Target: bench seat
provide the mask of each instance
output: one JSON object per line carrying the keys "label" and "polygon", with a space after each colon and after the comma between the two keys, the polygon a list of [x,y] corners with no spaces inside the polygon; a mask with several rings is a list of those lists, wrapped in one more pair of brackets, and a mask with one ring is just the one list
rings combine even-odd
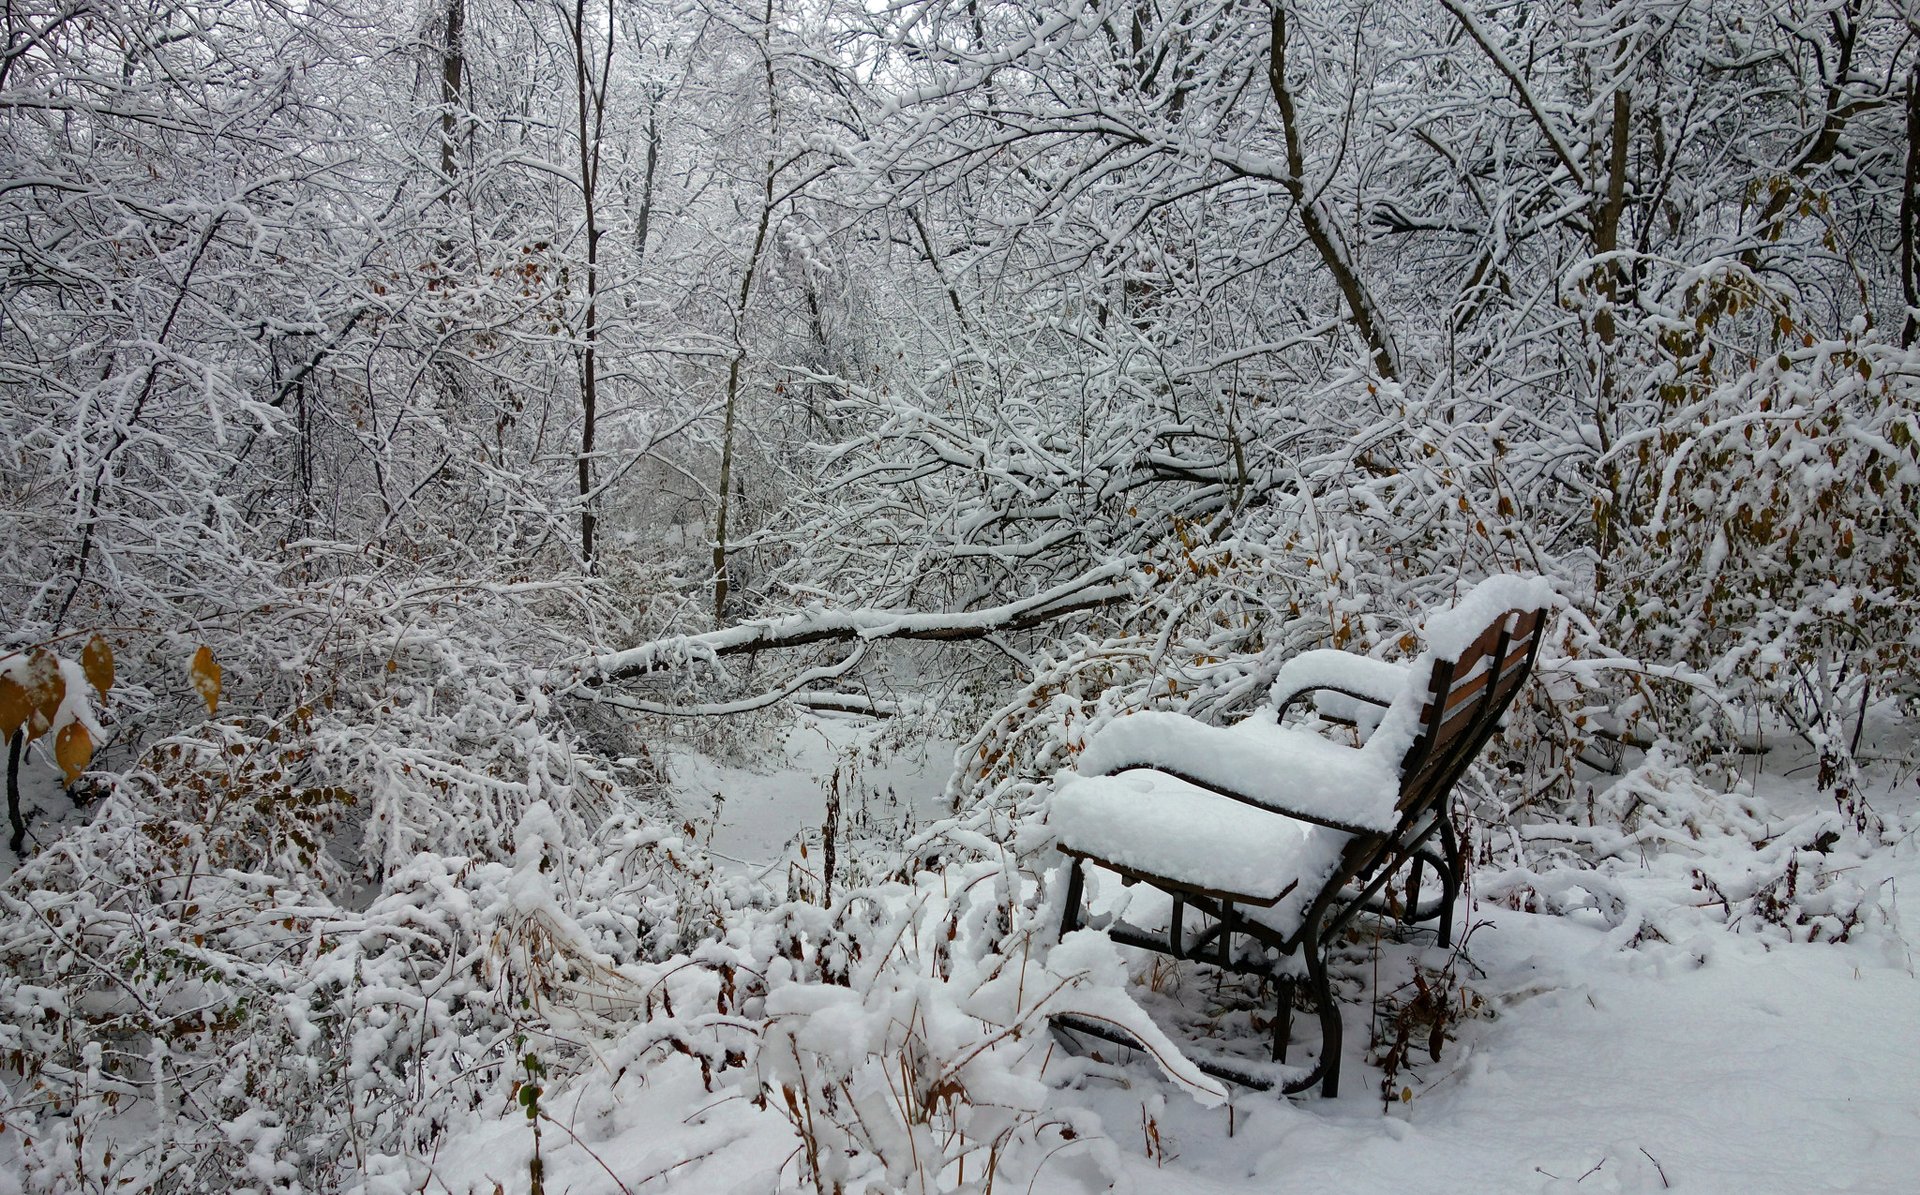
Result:
{"label": "bench seat", "polygon": [[1051,819],[1062,850],[1098,860],[1117,871],[1250,906],[1248,913],[1280,934],[1292,937],[1309,905],[1334,872],[1351,834],[1278,815],[1154,770],[1131,769],[1109,776],[1078,778],[1063,783],[1054,798]]}

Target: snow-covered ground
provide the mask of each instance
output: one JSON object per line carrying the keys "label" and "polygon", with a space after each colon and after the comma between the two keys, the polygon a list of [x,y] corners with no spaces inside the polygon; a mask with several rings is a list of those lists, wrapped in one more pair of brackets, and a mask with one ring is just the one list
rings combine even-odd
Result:
{"label": "snow-covered ground", "polygon": [[[1920,925],[1907,907],[1920,896],[1920,837],[1912,830],[1857,865],[1849,880],[1872,895],[1874,908],[1844,943],[1793,943],[1776,927],[1752,934],[1728,930],[1711,881],[1694,890],[1682,852],[1617,859],[1605,882],[1650,918],[1525,912],[1485,896],[1517,889],[1485,876],[1458,959],[1422,935],[1350,951],[1342,1097],[1335,1100],[1238,1092],[1226,1107],[1202,1107],[1145,1060],[1103,1048],[1108,1067],[1072,1060],[1059,1040],[1039,1077],[1054,1085],[1046,1104],[1077,1126],[1041,1164],[993,1190],[1234,1195],[1300,1190],[1402,1195],[1407,1192],[1906,1192],[1920,1186]],[[749,1071],[728,1070],[705,1082],[696,1058],[613,1040],[593,1045],[590,1073],[549,1093],[540,1147],[548,1193],[753,1192],[806,1189],[798,1137],[776,1104],[756,1105]],[[843,834],[885,847],[940,816],[954,744],[908,738],[900,728],[853,718],[799,716],[782,744],[748,767],[682,751],[670,761],[679,811],[726,869],[781,889],[816,860],[829,794],[840,793]],[[441,1144],[425,1189],[460,1193],[525,1190],[534,1138],[517,1108],[480,1107]],[[1457,978],[1448,1000],[1478,1001],[1432,1060],[1422,1031],[1393,1082],[1384,1085],[1369,1020],[1398,998],[1414,963]],[[1780,827],[1821,807],[1808,771],[1781,757],[1751,775],[1756,795],[1742,815]],[[1875,776],[1871,805],[1892,824],[1920,827],[1920,783],[1906,770]],[[368,1190],[420,1189],[417,1166],[401,1186],[374,1180]],[[0,1165],[0,1195],[21,1188]]]}
{"label": "snow-covered ground", "polygon": [[[1920,993],[1912,920],[1903,909],[1920,891],[1920,845],[1911,834],[1876,858],[1886,916],[1847,943],[1803,945],[1730,932],[1708,916],[1668,918],[1662,939],[1623,948],[1619,931],[1587,918],[1528,913],[1481,903],[1457,974],[1485,1011],[1461,1021],[1437,1062],[1423,1054],[1395,1080],[1408,1098],[1382,1101],[1379,1069],[1369,1063],[1365,1005],[1349,1006],[1345,1093],[1336,1101],[1239,1093],[1228,1107],[1202,1108],[1137,1059],[1112,1078],[1083,1080],[1057,1092],[1058,1101],[1098,1115],[1107,1142],[1066,1145],[1034,1177],[1031,1192],[1263,1193],[1281,1189],[1351,1192],[1913,1191],[1920,1168]],[[770,1191],[799,1184],[795,1136],[783,1118],[721,1088],[708,1093],[691,1061],[674,1058],[617,1098],[555,1109],[577,1138],[545,1141],[548,1191]],[[764,868],[794,836],[816,828],[823,809],[822,784],[875,733],[840,720],[807,726],[790,741],[788,758],[759,773],[678,759],[681,784],[728,792],[713,840],[725,853]],[[525,1175],[526,1130],[507,1119],[442,1163],[439,1180],[453,1190],[487,1190]],[[944,776],[946,745],[932,744],[903,758],[865,765],[863,783],[895,794],[900,810],[932,811]],[[1816,800],[1804,778],[1762,777],[1761,798],[1784,816]],[[1920,805],[1912,776],[1887,777],[1872,797],[1882,814],[1911,815]],[[1446,952],[1427,948],[1424,963],[1440,964]],[[1421,955],[1416,941],[1398,961]]]}
{"label": "snow-covered ground", "polygon": [[[1487,973],[1471,983],[1494,1009],[1421,1074],[1410,1101],[1384,1110],[1370,1071],[1349,1058],[1350,1091],[1337,1101],[1241,1097],[1232,1118],[1173,1095],[1162,1102],[1137,1092],[1083,1093],[1119,1140],[1141,1146],[1126,1165],[1136,1189],[1166,1192],[1265,1192],[1277,1188],[1358,1192],[1619,1191],[1911,1191],[1920,1165],[1920,988],[1909,953],[1886,944],[1777,947],[1713,931],[1693,941],[1623,953],[1609,947],[1601,931],[1553,917],[1482,908],[1471,956]],[[1164,1162],[1146,1156],[1142,1111],[1155,1116]]]}
{"label": "snow-covered ground", "polygon": [[717,861],[754,876],[775,879],[774,873],[792,860],[791,849],[801,842],[817,848],[826,821],[829,795],[840,794],[842,834],[866,840],[896,839],[946,811],[940,795],[952,768],[954,742],[919,738],[902,741],[888,722],[856,717],[802,713],[773,752],[749,765],[721,762],[692,750],[675,750],[669,756],[673,790],[682,815],[703,822],[709,849]]}
{"label": "snow-covered ground", "polygon": [[[1908,1191],[1920,1189],[1920,921],[1904,910],[1920,897],[1920,841],[1911,833],[1875,861],[1888,925],[1841,944],[1786,944],[1681,916],[1664,924],[1672,938],[1621,949],[1619,932],[1584,918],[1531,914],[1483,903],[1474,908],[1462,981],[1486,1002],[1487,1015],[1462,1021],[1458,1040],[1406,1081],[1410,1100],[1386,1104],[1379,1095],[1379,1070],[1366,1064],[1365,1012],[1348,1009],[1347,1091],[1337,1101],[1241,1096],[1231,1116],[1172,1094],[1082,1091],[1118,1141],[1140,1147],[1126,1154],[1126,1176],[1139,1191],[1223,1193],[1292,1189],[1355,1192],[1703,1192]],[[1818,805],[1806,776],[1759,775],[1759,798],[1783,817]],[[1871,799],[1882,815],[1912,817],[1920,802],[1913,776],[1883,776]],[[1156,1149],[1147,1150],[1143,1123],[1158,1130]]]}
{"label": "snow-covered ground", "polygon": [[[1497,1015],[1475,1024],[1407,1103],[1386,1110],[1357,1066],[1350,1093],[1335,1101],[1242,1095],[1231,1109],[1207,1109],[1167,1089],[1147,1067],[1131,1089],[1108,1086],[1061,1093],[1098,1112],[1123,1161],[1115,1188],[1165,1195],[1318,1190],[1340,1192],[1712,1192],[1911,1191],[1920,1161],[1920,984],[1904,956],[1878,946],[1797,946],[1769,951],[1756,942],[1729,939],[1627,955],[1605,948],[1601,933],[1552,917],[1492,911],[1473,941]],[[692,1192],[771,1191],[793,1181],[794,1137],[781,1118],[703,1089],[694,1066],[663,1066],[627,1108],[602,1114],[629,1128],[601,1141],[582,1124],[598,1162],[564,1139],[546,1146],[549,1190],[581,1192],[647,1188]],[[473,1154],[441,1175],[456,1191],[524,1175],[525,1130],[503,1122],[494,1153]],[[1108,1179],[1065,1156],[1032,1190],[1076,1192],[1103,1187]]]}

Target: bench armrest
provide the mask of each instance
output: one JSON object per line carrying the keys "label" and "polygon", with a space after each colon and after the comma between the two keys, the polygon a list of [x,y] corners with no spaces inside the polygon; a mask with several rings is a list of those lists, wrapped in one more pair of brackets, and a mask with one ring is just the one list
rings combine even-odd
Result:
{"label": "bench armrest", "polygon": [[1280,718],[1302,698],[1313,692],[1330,691],[1370,705],[1386,707],[1401,695],[1413,681],[1412,671],[1406,666],[1335,649],[1320,649],[1299,653],[1282,666],[1270,691],[1270,701]]}

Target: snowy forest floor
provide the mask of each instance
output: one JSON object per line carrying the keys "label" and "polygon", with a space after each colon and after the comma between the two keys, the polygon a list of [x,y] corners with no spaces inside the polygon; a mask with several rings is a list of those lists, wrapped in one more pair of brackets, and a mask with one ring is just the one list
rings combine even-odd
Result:
{"label": "snowy forest floor", "polygon": [[[1772,936],[1735,933],[1673,898],[1671,869],[1648,868],[1641,881],[1680,911],[1634,943],[1598,918],[1530,913],[1474,900],[1453,999],[1479,997],[1479,1012],[1455,1024],[1438,1060],[1428,1060],[1423,1032],[1385,1099],[1368,1017],[1381,1014],[1379,983],[1346,1008],[1345,1090],[1337,1101],[1240,1093],[1230,1107],[1203,1109],[1138,1060],[1058,1094],[1099,1116],[1107,1141],[1065,1145],[1035,1177],[1030,1191],[1264,1192],[1279,1189],[1350,1191],[1908,1191],[1920,1159],[1920,996],[1914,923],[1902,908],[1920,888],[1920,787],[1908,773],[1875,776],[1873,808],[1908,832],[1871,861],[1884,915],[1844,944],[1791,944]],[[784,1119],[737,1096],[707,1093],[691,1060],[673,1059],[610,1108],[553,1110],[578,1136],[545,1143],[548,1192],[767,1191],[795,1182],[796,1137]],[[714,849],[774,884],[783,846],[818,827],[835,773],[879,833],[935,809],[950,752],[943,742],[875,752],[876,730],[847,720],[801,720],[780,757],[752,769],[678,755],[673,771],[691,815],[713,812],[712,792],[727,793],[711,836]],[[507,1117],[478,1127],[437,1159],[438,1178],[450,1191],[516,1189],[528,1150],[524,1126]],[[1783,760],[1754,779],[1757,799],[1784,819],[1819,803],[1809,776]],[[1414,960],[1438,968],[1449,960],[1426,933],[1374,948],[1375,975],[1407,975]]]}

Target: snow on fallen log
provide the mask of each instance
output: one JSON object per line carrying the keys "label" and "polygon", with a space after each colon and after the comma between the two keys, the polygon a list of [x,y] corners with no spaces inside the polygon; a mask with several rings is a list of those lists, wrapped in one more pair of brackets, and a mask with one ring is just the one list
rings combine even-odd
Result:
{"label": "snow on fallen log", "polygon": [[755,620],[708,632],[664,638],[619,651],[591,657],[582,665],[585,682],[626,679],[693,663],[711,663],[723,656],[796,647],[828,641],[902,639],[941,641],[965,641],[1035,627],[1065,616],[1113,604],[1136,596],[1136,586],[1129,576],[1135,566],[1130,558],[1109,563],[1044,592],[995,607],[959,612],[918,612],[889,609],[834,610],[817,607],[782,617]]}

